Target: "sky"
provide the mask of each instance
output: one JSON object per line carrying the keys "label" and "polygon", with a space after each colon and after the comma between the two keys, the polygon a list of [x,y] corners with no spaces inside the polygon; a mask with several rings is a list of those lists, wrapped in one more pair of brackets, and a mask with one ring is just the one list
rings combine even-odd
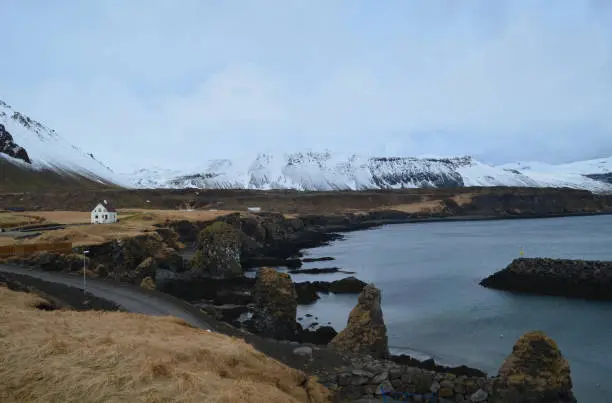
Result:
{"label": "sky", "polygon": [[481,1],[405,0],[95,0],[0,0],[2,19],[0,26],[0,98],[46,125],[119,172],[156,166],[183,170],[213,158],[242,158],[257,152],[324,151],[385,156],[439,156],[470,155],[489,163],[536,160],[553,163],[612,156],[612,1],[602,0],[485,0]]}

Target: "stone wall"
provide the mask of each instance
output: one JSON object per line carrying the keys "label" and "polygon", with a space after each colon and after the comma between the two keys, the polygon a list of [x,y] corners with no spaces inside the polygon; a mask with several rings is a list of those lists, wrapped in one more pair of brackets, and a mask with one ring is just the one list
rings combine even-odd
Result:
{"label": "stone wall", "polygon": [[491,382],[486,378],[459,376],[449,373],[439,373],[394,363],[390,361],[376,360],[369,357],[354,358],[351,365],[337,370],[325,376],[319,380],[331,390],[335,391],[339,400],[367,398],[380,396],[383,391],[416,394],[409,401],[427,401],[427,396],[431,396],[432,392],[436,392],[439,397],[454,402],[486,402],[491,391]]}

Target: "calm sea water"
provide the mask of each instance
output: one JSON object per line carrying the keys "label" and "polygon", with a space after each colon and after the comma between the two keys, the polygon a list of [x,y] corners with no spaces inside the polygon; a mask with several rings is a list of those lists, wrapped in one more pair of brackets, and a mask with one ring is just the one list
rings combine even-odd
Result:
{"label": "calm sea water", "polygon": [[[324,247],[308,250],[309,257],[333,256],[336,261],[308,263],[303,268],[336,266],[356,272],[355,276],[380,288],[383,293],[383,312],[388,329],[389,343],[394,353],[406,352],[434,358],[445,365],[465,364],[495,374],[516,340],[526,331],[540,329],[555,339],[571,366],[574,388],[579,402],[612,402],[612,302],[597,302],[551,297],[519,295],[487,289],[478,285],[479,280],[491,273],[506,266],[524,250],[526,257],[544,257],[612,260],[612,216],[566,218],[395,225],[348,234],[345,239]],[[344,328],[349,313],[356,302],[356,296],[329,294],[313,305],[299,308],[298,317],[311,312],[322,325],[330,322],[338,330]],[[294,281],[340,279],[346,274],[294,275]]]}

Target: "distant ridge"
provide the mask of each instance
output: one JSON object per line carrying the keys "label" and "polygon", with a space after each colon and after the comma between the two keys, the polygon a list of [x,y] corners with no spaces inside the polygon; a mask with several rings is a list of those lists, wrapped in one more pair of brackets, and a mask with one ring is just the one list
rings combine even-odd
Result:
{"label": "distant ridge", "polygon": [[200,188],[291,189],[315,191],[379,189],[468,187],[479,186],[546,187],[564,187],[601,192],[612,191],[612,158],[560,165],[518,163],[495,166],[482,163],[468,156],[444,158],[388,157],[372,157],[356,155],[341,156],[328,152],[308,152],[274,154],[259,154],[251,161],[223,159],[209,161],[199,169],[188,172],[160,169],[141,169],[128,176],[132,186],[142,188]]}

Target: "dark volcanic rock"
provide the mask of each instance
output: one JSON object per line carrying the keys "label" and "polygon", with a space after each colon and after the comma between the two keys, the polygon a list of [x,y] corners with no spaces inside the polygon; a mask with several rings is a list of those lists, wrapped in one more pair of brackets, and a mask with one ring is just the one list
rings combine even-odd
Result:
{"label": "dark volcanic rock", "polygon": [[509,291],[591,299],[612,299],[612,262],[537,258],[522,258],[514,260],[508,267],[482,280],[480,284],[485,287]]}
{"label": "dark volcanic rock", "polygon": [[255,306],[252,319],[251,318],[253,328],[259,333],[278,339],[295,339],[298,333],[298,329],[296,320],[297,306],[297,295],[292,281],[288,274],[278,272],[270,268],[263,268],[258,271],[254,292],[253,291]]}
{"label": "dark volcanic rock", "polygon": [[216,222],[201,231],[198,240],[198,249],[191,263],[191,270],[194,274],[204,276],[210,276],[214,278],[229,278],[242,276],[243,272],[240,261],[240,256],[241,252],[240,248],[241,242],[240,233],[234,227],[223,222]]}
{"label": "dark volcanic rock", "polygon": [[329,268],[322,268],[300,269],[294,269],[289,271],[290,274],[327,274],[340,272],[341,273],[350,274],[354,274],[354,272],[346,271],[336,267],[333,267]]}
{"label": "dark volcanic rock", "polygon": [[83,267],[89,263],[89,259],[82,255],[72,253],[70,254],[62,254],[44,251],[42,252],[37,252],[29,256],[12,258],[10,261],[18,262],[28,265],[39,267],[44,270],[51,271],[58,271],[73,272],[82,271]]}
{"label": "dark volcanic rock", "polygon": [[324,293],[343,293],[356,294],[361,292],[367,284],[364,282],[352,276],[331,282],[319,281],[309,282],[311,281],[296,283],[295,287],[298,297],[298,304],[304,305],[313,303],[320,298],[317,293],[321,292]]}
{"label": "dark volcanic rock", "polygon": [[334,281],[330,284],[329,291],[333,293],[357,293],[361,292],[367,284],[360,280],[355,277],[351,276],[343,279]]}
{"label": "dark volcanic rock", "polygon": [[300,267],[303,263],[298,259],[288,259],[279,257],[267,256],[263,256],[259,257],[250,257],[246,263],[250,267],[262,267],[266,266],[285,267]]}
{"label": "dark volcanic rock", "polygon": [[[171,270],[181,270],[183,262],[174,249],[168,247],[162,240],[161,236],[156,233],[150,233],[146,235],[116,240],[98,245],[93,245],[86,247],[89,252],[87,256],[91,258],[91,269],[96,268],[102,265],[107,276],[113,279],[139,284],[145,276],[151,276],[155,281],[155,269],[160,268]],[[149,258],[154,259],[143,264]],[[80,251],[85,248],[75,248]],[[145,266],[150,266],[146,270]]]}
{"label": "dark volcanic rock", "polygon": [[322,326],[313,331],[311,330],[299,330],[299,336],[300,342],[305,343],[310,343],[318,345],[326,345],[333,340],[333,339],[338,333],[333,327],[329,326]]}
{"label": "dark volcanic rock", "polygon": [[320,298],[318,294],[318,290],[316,286],[309,282],[304,283],[296,283],[295,287],[297,295],[297,303],[300,305],[307,305],[311,304],[315,302]]}
{"label": "dark volcanic rock", "polygon": [[15,143],[10,133],[8,132],[3,124],[0,124],[0,152],[13,158],[19,159],[31,165],[31,161],[26,150]]}
{"label": "dark volcanic rock", "polygon": [[319,258],[302,258],[302,262],[306,263],[313,262],[324,261],[328,261],[335,260],[335,258],[331,257],[323,257]]}

